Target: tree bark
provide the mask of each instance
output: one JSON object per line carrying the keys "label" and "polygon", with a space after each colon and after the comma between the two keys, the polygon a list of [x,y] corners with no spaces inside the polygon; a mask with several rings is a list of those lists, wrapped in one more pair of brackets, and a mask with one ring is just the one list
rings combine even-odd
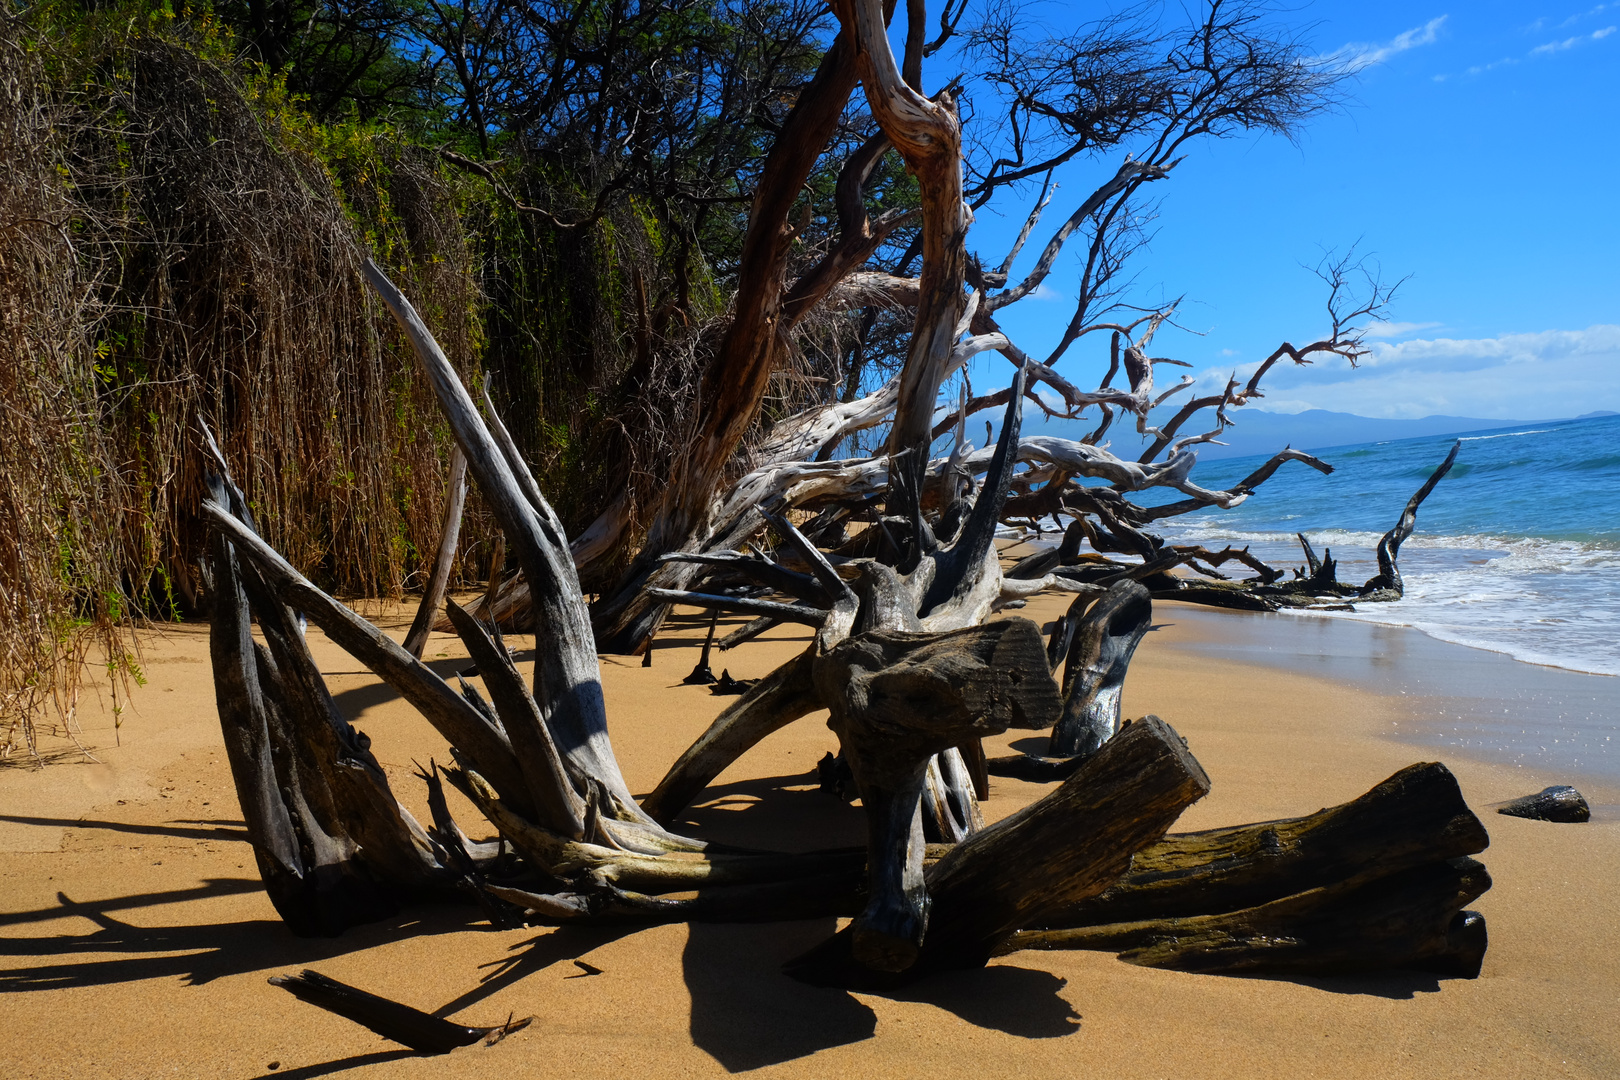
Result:
{"label": "tree bark", "polygon": [[890,987],[935,970],[982,966],[1002,942],[1021,926],[1038,925],[1043,917],[1103,891],[1125,871],[1134,852],[1159,839],[1186,807],[1209,791],[1209,779],[1173,729],[1152,719],[1127,728],[1050,795],[960,843],[925,873],[924,882],[932,902],[926,933],[914,962],[901,972],[874,971],[863,963],[864,954],[856,949],[857,923],[788,965],[788,973],[814,984],[872,988]]}
{"label": "tree bark", "polygon": [[1122,688],[1133,653],[1151,624],[1151,599],[1147,589],[1133,580],[1117,582],[1085,612],[1068,653],[1063,680],[1066,698],[1063,715],[1054,728],[1048,753],[1053,757],[1082,757],[1090,755],[1119,731]]}
{"label": "tree bark", "polygon": [[[642,594],[664,553],[684,549],[709,528],[713,502],[733,454],[754,419],[782,351],[782,307],[786,262],[797,234],[787,217],[819,155],[828,143],[858,78],[851,35],[846,30],[834,39],[809,85],[801,92],[775,140],[761,173],[742,250],[733,320],[699,385],[694,428],[672,463],[672,472],[650,526],[641,552],[614,593],[594,614],[598,648],[604,652],[639,653],[664,619],[668,604]],[[681,588],[691,578],[667,571],[656,583]]]}
{"label": "tree bark", "polygon": [[417,659],[421,659],[430,633],[438,618],[438,612],[443,603],[454,561],[465,504],[467,467],[465,456],[458,446],[452,452],[443,525],[439,547],[419,608],[403,643],[404,649]]}

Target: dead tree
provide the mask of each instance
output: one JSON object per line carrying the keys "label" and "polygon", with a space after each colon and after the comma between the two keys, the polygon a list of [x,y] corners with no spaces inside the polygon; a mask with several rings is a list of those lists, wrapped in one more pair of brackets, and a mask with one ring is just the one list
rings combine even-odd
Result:
{"label": "dead tree", "polygon": [[[549,611],[530,686],[492,630],[452,603],[448,609],[489,696],[464,683],[458,692],[401,647],[302,577],[261,539],[217,452],[204,513],[215,525],[216,574],[225,590],[212,637],[221,719],[249,834],[273,903],[299,933],[334,933],[422,896],[470,893],[493,919],[596,922],[790,918],[853,912],[851,926],[790,966],[799,978],[843,985],[888,985],[945,968],[980,965],[1023,932],[1052,925],[1120,880],[1135,854],[1154,842],[1210,784],[1178,735],[1153,717],[1103,738],[1147,606],[1139,587],[1127,580],[1105,594],[1068,648],[1075,661],[1066,701],[1048,669],[1048,646],[1028,620],[983,621],[991,560],[976,553],[1004,495],[1022,395],[1012,396],[988,482],[948,545],[919,529],[916,567],[907,575],[871,558],[835,562],[782,517],[769,518],[803,571],[781,561],[738,557],[721,561],[799,594],[794,603],[693,594],[670,597],[710,607],[741,607],[816,626],[813,645],[737,702],[659,784],[664,819],[765,730],[812,708],[827,707],[869,821],[866,848],[794,855],[713,847],[671,831],[630,795],[613,757],[586,610],[562,530],[497,419],[479,412],[414,310],[373,266],[368,272],[415,347],[474,478],[529,576],[539,611]],[[424,829],[397,803],[363,736],[338,715],[302,640],[301,614],[401,692],[450,741],[458,766],[445,774],[467,794],[501,840],[477,842],[449,815],[436,768],[427,774],[434,825]],[[1098,744],[1051,794],[987,829],[960,748],[1008,727],[1043,729],[1068,716],[1088,717],[1082,726]],[[1345,942],[1377,930],[1355,923],[1368,864],[1385,871],[1399,863],[1385,850],[1326,870],[1328,900],[1287,898],[1246,919],[1273,932],[1332,924]],[[1424,927],[1452,917],[1451,900],[1484,880],[1460,863],[1451,893],[1435,874],[1379,894]],[[1382,943],[1380,956],[1401,958],[1433,942],[1411,936]],[[941,570],[963,574],[968,588],[935,589]],[[1329,826],[1299,828],[1343,853]],[[928,828],[946,843],[930,867]],[[268,647],[251,641],[252,618],[263,627]],[[509,845],[519,859],[503,866],[498,854]]]}
{"label": "dead tree", "polygon": [[[1164,548],[1125,494],[1165,486],[1182,493],[1188,508],[1236,505],[1286,460],[1317,461],[1286,450],[1237,489],[1212,491],[1193,481],[1194,445],[1220,434],[1228,410],[1258,395],[1259,374],[1160,426],[1149,414],[1191,383],[1156,389],[1151,341],[1173,312],[1159,309],[1127,325],[1082,320],[1074,339],[1108,328],[1116,360],[1096,391],[1082,391],[1011,342],[992,314],[1037,288],[1069,235],[1089,221],[1100,231],[1140,184],[1168,177],[1180,145],[1202,131],[1269,125],[1317,91],[1308,68],[1257,40],[1213,3],[1192,42],[1206,66],[1177,74],[1186,47],[1142,87],[1191,81],[1209,91],[1158,116],[1151,101],[1129,116],[1156,132],[1148,157],[1127,159],[1052,237],[1033,273],[1014,287],[968,258],[961,122],[948,94],[922,94],[917,28],[897,59],[879,0],[837,0],[840,32],[769,156],[746,242],[749,273],[727,341],[704,377],[689,449],[629,578],[591,617],[576,566],[584,536],[571,543],[494,408],[472,399],[416,311],[372,263],[365,270],[416,352],[461,455],[523,578],[537,659],[526,682],[503,644],[491,603],[446,609],[484,684],[452,687],[405,649],[313,585],[261,538],[218,453],[203,511],[215,529],[216,578],[230,597],[212,635],[216,681],[229,758],[265,884],[288,922],[302,933],[333,933],[419,896],[468,893],[494,918],[588,923],[854,915],[850,926],[792,966],[801,978],[844,985],[882,984],[983,962],[1017,933],[1041,928],[1109,888],[1210,784],[1182,740],[1156,717],[1121,725],[1119,691],[1151,613],[1149,597],[1177,566],[1244,556]],[[739,697],[640,803],[625,784],[608,733],[597,648],[644,649],[669,604],[752,614],[751,631],[781,621],[814,627],[812,645]],[[720,848],[671,828],[681,810],[712,779],[773,729],[825,708],[869,827],[865,848],[798,854]],[[851,289],[883,290],[916,313],[905,362],[874,394],[782,420],[740,474],[726,478],[795,318]],[[434,822],[425,828],[397,803],[363,736],[338,715],[302,640],[304,617],[396,689],[451,743],[455,764],[442,775],[466,794],[500,839],[479,841],[450,817],[437,765],[426,771]],[[879,129],[847,166],[845,236],[787,290],[788,210],[857,81]],[[858,213],[860,183],[890,146],[919,181],[919,278],[856,274],[883,223]],[[1054,728],[1046,797],[987,828],[977,804],[988,783],[978,739],[1010,728]],[[991,349],[1015,364],[995,446],[968,445],[963,402],[949,453],[932,459],[934,414],[945,380]],[[1055,390],[1074,413],[1093,406],[1133,417],[1154,448],[1132,461],[1090,441],[1021,435],[1022,410],[1035,381]],[[1092,553],[1067,546],[1053,563],[1005,574],[994,541],[1014,489],[1071,513]],[[1083,597],[1050,643],[1027,620],[988,618],[1046,588]],[[1270,359],[1360,355],[1354,318],[1377,311],[1379,295],[1351,313],[1334,286],[1332,337]],[[1275,929],[1332,917],[1359,934],[1343,903],[1293,905],[1290,893],[1256,923]],[[1445,891],[1428,879],[1397,897],[1416,921],[1451,918],[1450,900],[1478,876]],[[861,461],[823,457],[851,429],[889,424],[885,454]],[[1388,588],[1419,497],[1386,543]],[[1202,408],[1216,409],[1214,432],[1178,438],[1178,426]],[[1329,886],[1360,903],[1361,870],[1351,865]],[[251,641],[252,619],[264,628],[266,648]]]}
{"label": "dead tree", "polygon": [[[1072,39],[1024,42],[1013,19],[999,12],[958,40],[959,10],[925,43],[922,0],[910,8],[903,56],[890,47],[887,7],[863,0],[834,4],[839,32],[781,127],[761,170],[741,251],[734,315],[704,371],[692,415],[635,561],[592,610],[599,649],[643,652],[669,607],[668,591],[702,591],[706,563],[678,557],[739,550],[764,527],[755,510],[815,509],[833,524],[897,518],[896,543],[918,545],[875,554],[909,574],[924,545],[913,518],[938,529],[964,485],[988,466],[989,447],[974,453],[961,434],[966,416],[1020,393],[1054,412],[1033,390],[1040,383],[1060,402],[1056,414],[1075,418],[1097,408],[1103,421],[1084,441],[1029,437],[1013,447],[1021,495],[1002,514],[1009,521],[1037,504],[1085,520],[1095,554],[1120,551],[1145,557],[1163,545],[1140,527],[1159,517],[1240,503],[1284,461],[1320,462],[1289,450],[1232,491],[1211,491],[1192,482],[1196,445],[1217,439],[1240,407],[1262,396],[1261,381],[1276,364],[1327,355],[1358,359],[1366,320],[1382,315],[1392,295],[1352,254],[1324,262],[1330,333],[1306,344],[1282,343],[1248,379],[1187,401],[1166,421],[1154,413],[1191,387],[1191,379],[1160,387],[1155,369],[1184,362],[1151,353],[1154,335],[1174,317],[1174,306],[1118,321],[1120,271],[1136,247],[1127,223],[1145,185],[1169,181],[1190,141],[1254,130],[1286,131],[1333,100],[1337,76],[1267,24],[1253,4],[1210,3],[1189,26],[1156,30],[1137,20],[1106,20]],[[912,325],[895,375],[870,393],[826,400],[753,432],[751,453],[737,452],[758,418],[765,385],[793,347],[794,330],[815,310],[868,309],[891,308]],[[1076,236],[1086,243],[1075,314],[1044,362],[1026,353],[1000,329],[996,313],[1039,290]],[[1012,144],[983,157],[989,133],[967,140],[950,92],[924,93],[922,55],[959,44],[969,78],[983,78],[986,99],[1005,103]],[[998,351],[1013,364],[1022,385],[961,402],[956,452],[931,461],[940,390],[973,356]],[[1041,176],[1045,187],[1014,246],[991,269],[968,249],[974,208]],[[1098,182],[1050,235],[1030,272],[1015,282],[1011,271],[1051,200],[1051,170],[1068,162],[1118,153],[1124,160],[1104,161]],[[836,233],[808,259],[792,255],[805,223],[789,220],[808,176],[816,168],[836,168]],[[907,211],[869,209],[863,187],[889,153],[916,179],[918,206]],[[1077,344],[1100,331],[1111,337],[1109,370],[1092,391],[1054,368]],[[629,520],[621,499],[574,541],[575,556],[585,566],[618,544]],[[823,158],[858,83],[872,119],[842,163]],[[497,615],[508,627],[532,624],[526,582],[515,577],[478,616]],[[1130,419],[1149,445],[1132,459],[1097,444],[1116,416]],[[855,432],[888,428],[881,457],[841,461],[831,452]],[[900,271],[871,262],[882,241],[900,227],[918,230]],[[1157,486],[1175,486],[1187,499],[1170,507],[1141,512],[1125,496]],[[1221,555],[1183,548],[1180,562],[1213,574]],[[1183,436],[1182,429],[1208,410],[1214,414],[1211,430]],[[1278,572],[1255,565],[1268,583]]]}

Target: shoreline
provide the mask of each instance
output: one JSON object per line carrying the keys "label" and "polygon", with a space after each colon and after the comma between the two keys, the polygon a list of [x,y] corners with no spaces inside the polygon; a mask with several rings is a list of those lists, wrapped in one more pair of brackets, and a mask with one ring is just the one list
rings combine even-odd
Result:
{"label": "shoreline", "polygon": [[[1620,825],[1558,825],[1499,817],[1489,804],[1537,789],[1532,771],[1442,753],[1494,840],[1481,858],[1497,882],[1474,906],[1487,916],[1492,943],[1478,981],[1411,972],[1297,979],[1202,976],[1135,968],[1101,952],[1019,953],[888,996],[806,988],[780,975],[780,963],[828,935],[834,920],[766,924],[489,930],[473,908],[420,906],[333,939],[294,939],[260,889],[222,756],[203,626],[182,626],[147,642],[148,678],[103,764],[0,771],[0,981],[10,1023],[0,1074],[11,1076],[507,1077],[542,1070],[587,1078],[647,1073],[694,1076],[1013,1076],[1107,1072],[1123,1077],[1610,1076],[1620,1074],[1620,1036],[1611,1025],[1615,987],[1620,985],[1620,926],[1591,912],[1620,874]],[[1167,604],[1133,664],[1124,699],[1126,715],[1159,714],[1185,737],[1215,786],[1174,825],[1175,832],[1298,815],[1353,798],[1427,752],[1387,736],[1409,701],[1317,675],[1217,655],[1239,638]],[[814,763],[835,741],[815,715],[776,732],[719,777],[679,826],[719,841],[795,850],[862,842],[862,812],[815,789]],[[695,662],[708,618],[684,613],[658,640],[651,669],[625,657],[602,660],[614,745],[632,789],[644,793],[728,700],[679,683]],[[536,1025],[496,1046],[421,1058],[264,985],[266,976],[307,967],[469,1024],[535,1014]],[[422,801],[412,762],[444,757],[443,742],[399,699],[311,628],[311,646],[341,708],[367,732],[401,799],[415,812]],[[759,676],[804,647],[804,628],[786,627],[710,662],[743,678]],[[996,778],[984,814],[993,821],[1039,797],[1046,787]],[[461,663],[454,639],[434,634],[426,659],[446,670]],[[1043,624],[1069,605],[1065,595],[1039,597],[1020,613]],[[1045,736],[1013,731],[986,743],[995,754]],[[92,709],[85,721],[92,742],[112,730]],[[404,633],[409,608],[380,620],[390,633]],[[585,977],[575,958],[604,972]]]}
{"label": "shoreline", "polygon": [[1188,647],[1205,654],[1343,682],[1366,692],[1399,699],[1414,715],[1403,730],[1386,734],[1410,746],[1425,747],[1561,779],[1547,781],[1608,790],[1607,804],[1620,792],[1620,678],[1524,661],[1503,652],[1446,641],[1413,626],[1282,613],[1241,612],[1159,600],[1155,618],[1178,618],[1200,629]]}

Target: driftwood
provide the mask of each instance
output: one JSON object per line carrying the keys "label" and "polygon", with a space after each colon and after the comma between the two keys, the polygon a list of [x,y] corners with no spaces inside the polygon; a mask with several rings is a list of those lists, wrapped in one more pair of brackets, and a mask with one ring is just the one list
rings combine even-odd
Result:
{"label": "driftwood", "polygon": [[[489,401],[475,405],[409,302],[369,263],[366,271],[412,343],[467,464],[525,582],[538,636],[532,681],[524,681],[494,622],[449,603],[445,608],[483,683],[451,685],[390,638],[305,579],[263,540],[217,453],[203,512],[212,525],[221,602],[212,644],[221,719],[251,841],[273,902],[298,933],[334,933],[419,896],[472,896],[496,923],[779,919],[850,913],[852,924],[791,967],[800,978],[843,985],[887,985],[946,968],[976,966],[1025,932],[1070,933],[1051,928],[1114,884],[1210,782],[1174,731],[1154,716],[1120,727],[1119,695],[1132,653],[1149,625],[1151,584],[1186,553],[1160,553],[1113,510],[1113,495],[1088,494],[1118,542],[1147,548],[1140,566],[1065,565],[1078,540],[1019,579],[1003,575],[994,541],[1017,464],[1030,447],[1055,468],[1168,486],[1228,505],[1234,497],[1192,485],[1185,453],[1152,467],[1020,435],[1025,372],[1016,375],[995,448],[968,453],[961,436],[946,469],[897,472],[890,514],[876,514],[862,552],[831,556],[770,504],[722,509],[721,546],[695,547],[662,561],[688,589],[651,588],[633,623],[646,627],[653,605],[680,602],[813,626],[812,646],[745,690],[640,803],[618,769],[608,731],[592,628],[568,539]],[[792,854],[720,848],[670,827],[711,779],[774,729],[824,708],[841,747],[833,768],[861,800],[869,828],[866,848]],[[434,823],[425,830],[396,801],[365,737],[340,717],[302,640],[305,616],[402,694],[449,740],[457,766],[444,771],[499,837],[479,842],[451,818],[436,764],[424,772]],[[1459,863],[1442,872],[1429,850],[1404,870],[1384,851],[1345,857],[1319,884],[1174,916],[1229,921],[1199,929],[1209,941],[1242,911],[1278,935],[1291,927],[1340,926],[1344,948],[1356,933],[1347,913],[1376,899],[1417,927],[1452,917],[1481,874]],[[1055,778],[1063,782],[1021,812],[985,828],[978,806],[990,783],[978,739],[1011,728],[1054,727]],[[1052,585],[1081,594],[1048,643],[1026,619],[985,620],[994,609]],[[1151,366],[1137,348],[1127,351],[1135,402],[1151,398]],[[1410,877],[1410,888],[1368,894],[1367,866]],[[957,317],[933,280],[930,311],[965,332],[975,302]],[[878,33],[880,8],[863,0],[857,11],[862,37]],[[776,534],[774,552],[740,550],[762,527]],[[1137,926],[1131,948],[1162,949],[1163,941]],[[1338,964],[1325,945],[1290,962]],[[1388,934],[1367,955],[1393,956],[1405,947]],[[832,513],[814,527],[831,543],[841,532]],[[927,399],[901,382],[897,408]],[[1483,939],[1468,920],[1453,935],[1465,943]],[[934,364],[949,327],[928,346]],[[949,349],[945,370],[972,350]]]}
{"label": "driftwood", "polygon": [[1342,883],[1235,912],[1015,935],[1005,948],[1085,948],[1117,951],[1122,960],[1142,966],[1211,973],[1343,973],[1413,966],[1464,977],[1477,977],[1488,942],[1483,916],[1463,909],[1491,886],[1489,875],[1477,861],[1465,858],[1419,866],[1361,884]]}
{"label": "driftwood", "polygon": [[1210,781],[1169,726],[1157,721],[1133,725],[1047,797],[985,829],[955,847],[924,874],[920,890],[928,897],[927,920],[919,947],[907,949],[892,938],[880,940],[876,965],[859,921],[787,966],[790,974],[812,983],[860,987],[890,985],[940,969],[981,966],[1001,942],[1021,926],[1038,924],[1044,914],[1062,910],[1107,888],[1125,869],[1132,853],[1159,838],[1180,813],[1209,790]]}
{"label": "driftwood", "polygon": [[1405,591],[1398,567],[1399,548],[1414,530],[1417,510],[1451,469],[1462,444],[1457,440],[1446,457],[1409,500],[1395,526],[1382,536],[1376,550],[1379,572],[1358,587],[1337,581],[1336,564],[1327,551],[1319,560],[1305,535],[1298,536],[1307,565],[1292,581],[1277,581],[1275,570],[1261,580],[1246,582],[1204,582],[1188,585],[1171,579],[1155,590],[1153,596],[1245,610],[1276,610],[1284,607],[1341,609],[1350,602],[1385,602],[1399,600]]}
{"label": "driftwood", "polygon": [[511,1020],[493,1027],[472,1027],[459,1025],[394,1001],[375,995],[307,969],[298,975],[270,977],[269,984],[289,991],[301,1000],[361,1024],[381,1036],[422,1053],[440,1054],[481,1041],[491,1045],[528,1026],[534,1017]]}
{"label": "driftwood", "polygon": [[828,725],[838,734],[868,817],[870,899],[852,927],[854,956],[876,970],[899,971],[914,964],[928,924],[929,901],[922,885],[923,828],[920,804],[930,762],[968,738],[1000,733],[1010,727],[1044,729],[1058,718],[1058,690],[1045,670],[1043,645],[1037,628],[1027,620],[1013,619],[938,635],[873,632],[844,641],[814,664],[814,681],[833,712]]}
{"label": "driftwood", "polygon": [[1002,945],[1003,953],[1019,949],[1090,948],[1122,951],[1122,958],[1142,965],[1205,971],[1342,971],[1425,964],[1475,976],[1484,950],[1484,919],[1462,909],[1490,886],[1489,876],[1467,856],[1483,851],[1490,841],[1481,822],[1468,808],[1451,773],[1438,763],[1409,766],[1354,801],[1301,818],[1170,836],[1136,854],[1129,871],[1104,893],[1049,916],[1041,929],[1024,929]]}
{"label": "driftwood", "polygon": [[1590,807],[1582,795],[1572,787],[1564,785],[1545,788],[1541,792],[1510,801],[1496,808],[1499,814],[1545,821],[1567,823],[1589,822],[1591,816]]}
{"label": "driftwood", "polygon": [[1066,657],[1064,675],[1065,693],[1064,712],[1054,729],[1048,755],[1055,757],[1087,757],[1116,734],[1120,721],[1120,698],[1127,669],[1135,650],[1151,624],[1151,600],[1147,589],[1134,581],[1123,581],[1116,584],[1084,614]]}
{"label": "driftwood", "polygon": [[457,547],[467,491],[466,481],[467,469],[466,458],[457,446],[452,451],[447,489],[448,493],[440,542],[431,573],[415,617],[403,643],[405,650],[420,660],[427,641],[445,597]]}
{"label": "driftwood", "polygon": [[1055,669],[1062,664],[1063,713],[1054,728],[1047,755],[1015,754],[987,761],[987,773],[1037,781],[1063,780],[1121,729],[1121,694],[1130,659],[1151,624],[1151,600],[1148,590],[1133,580],[1116,582],[1103,597],[1094,601],[1083,593],[1055,623],[1046,653],[1048,664]]}

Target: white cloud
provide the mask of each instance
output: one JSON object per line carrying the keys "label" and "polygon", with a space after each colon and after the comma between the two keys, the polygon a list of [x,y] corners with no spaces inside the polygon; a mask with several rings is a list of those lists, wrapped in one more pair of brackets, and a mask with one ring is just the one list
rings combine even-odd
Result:
{"label": "white cloud", "polygon": [[1490,366],[1509,364],[1533,364],[1555,359],[1620,354],[1620,326],[1599,324],[1580,331],[1553,330],[1530,333],[1507,334],[1492,338],[1476,339],[1418,339],[1397,343],[1375,342],[1369,356],[1360,361],[1362,366],[1376,367],[1417,363]]}
{"label": "white cloud", "polygon": [[1065,294],[1051,288],[1043,281],[1029,295],[1032,300],[1051,302],[1066,300]]}
{"label": "white cloud", "polygon": [[[1598,324],[1582,330],[1552,330],[1474,339],[1434,338],[1397,342],[1375,341],[1355,372],[1340,358],[1326,358],[1301,368],[1285,362],[1272,369],[1261,388],[1267,393],[1259,407],[1280,413],[1320,408],[1374,417],[1411,418],[1435,414],[1525,420],[1572,416],[1597,409],[1620,409],[1620,325]],[[1227,369],[1213,367],[1200,374],[1200,390],[1224,385]],[[1251,364],[1239,370],[1245,379],[1257,365]]]}
{"label": "white cloud", "polygon": [[1443,325],[1437,322],[1392,322],[1375,321],[1366,329],[1366,337],[1374,339],[1385,339],[1405,336],[1423,330],[1432,329]]}
{"label": "white cloud", "polygon": [[[1617,5],[1602,3],[1588,10],[1568,17],[1559,24],[1561,28],[1569,26],[1584,19],[1600,14]],[[1532,29],[1539,29],[1546,23],[1546,19],[1539,19]]]}
{"label": "white cloud", "polygon": [[1326,65],[1344,73],[1354,73],[1384,61],[1390,57],[1414,48],[1434,43],[1438,38],[1438,32],[1449,16],[1443,15],[1430,20],[1422,26],[1402,32],[1389,41],[1381,43],[1349,43],[1319,58]]}
{"label": "white cloud", "polygon": [[1587,34],[1572,36],[1561,41],[1549,42],[1531,49],[1529,56],[1548,55],[1569,50],[1588,41],[1599,41],[1607,37],[1615,32],[1616,26],[1612,25]]}

